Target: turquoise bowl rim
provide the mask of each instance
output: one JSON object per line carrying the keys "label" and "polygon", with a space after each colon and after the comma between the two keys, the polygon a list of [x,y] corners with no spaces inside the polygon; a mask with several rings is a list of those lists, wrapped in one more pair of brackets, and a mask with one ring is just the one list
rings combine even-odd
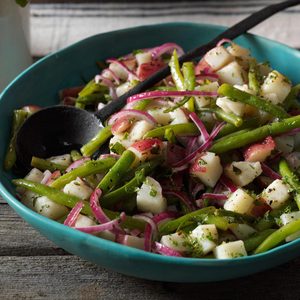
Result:
{"label": "turquoise bowl rim", "polygon": [[[36,228],[40,226],[51,227],[51,230],[57,230],[66,234],[71,238],[83,240],[92,247],[111,251],[124,257],[134,257],[134,260],[139,261],[139,260],[160,263],[168,265],[182,265],[187,267],[196,265],[200,267],[203,266],[217,268],[223,266],[244,266],[247,264],[264,262],[266,258],[275,257],[289,250],[300,248],[300,239],[279,246],[264,253],[233,259],[222,259],[218,260],[203,258],[183,258],[164,256],[129,247],[107,240],[80,232],[40,215],[28,208],[9,192],[7,188],[0,181],[0,193],[8,203],[22,218],[29,219],[34,223],[39,225],[31,225]],[[148,25],[128,28],[96,35],[75,43],[63,49],[49,55],[41,59],[25,70],[10,83],[3,91],[0,95],[0,103],[8,90],[9,92],[19,80],[33,69],[42,64],[50,58],[58,54],[63,53],[86,42],[99,36],[109,35],[113,33],[121,33],[126,34],[126,32],[135,29],[141,30],[157,26],[208,26],[213,29],[224,30],[226,27],[215,25],[185,22],[174,22],[168,23]],[[298,51],[288,46],[253,34],[245,34],[251,36],[258,40],[266,41],[271,44],[285,48],[285,51],[295,54]],[[189,282],[194,281],[207,281],[200,279],[188,280]],[[153,276],[138,276],[141,277],[155,279]],[[122,273],[133,275],[132,273],[122,271]],[[263,270],[270,267],[265,268],[261,267],[259,271]],[[288,257],[280,262],[291,259]],[[225,279],[232,278],[228,275]],[[256,271],[246,273],[249,274],[256,272]],[[174,281],[185,281],[184,279]],[[275,266],[276,262],[271,264]],[[167,277],[165,280],[170,281]],[[223,280],[222,278],[217,280]]]}

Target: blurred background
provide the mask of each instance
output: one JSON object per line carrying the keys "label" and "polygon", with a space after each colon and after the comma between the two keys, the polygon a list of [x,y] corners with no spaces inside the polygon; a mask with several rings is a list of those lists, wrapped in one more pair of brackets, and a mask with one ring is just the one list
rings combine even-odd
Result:
{"label": "blurred background", "polygon": [[[148,24],[179,21],[184,22],[192,22],[209,23],[229,26],[267,5],[281,1],[273,0],[219,0],[185,1],[131,0],[82,1],[78,0],[69,1],[57,0],[32,0],[30,10],[32,42],[32,54],[36,56],[42,56],[91,35],[122,28]],[[252,32],[280,41],[294,47],[300,48],[300,7],[294,7],[271,18],[255,28]]]}
{"label": "blurred background", "polygon": [[[94,1],[74,0],[70,1],[62,0],[33,0],[24,8],[19,7],[14,0],[0,0],[0,91],[22,70],[35,60],[48,54],[94,34],[130,27],[149,24],[171,22],[191,22],[206,23],[229,26],[267,5],[281,1],[279,0],[202,0],[195,1],[181,0],[106,0]],[[273,16],[255,28],[251,32],[276,40],[296,48],[300,48],[300,6],[296,6]]]}

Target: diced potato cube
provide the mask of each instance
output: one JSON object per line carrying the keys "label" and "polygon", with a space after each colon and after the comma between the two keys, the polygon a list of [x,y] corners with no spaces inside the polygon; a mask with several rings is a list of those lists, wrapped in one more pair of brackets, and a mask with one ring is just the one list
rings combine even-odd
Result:
{"label": "diced potato cube", "polygon": [[70,195],[76,196],[83,200],[88,199],[92,193],[93,191],[85,182],[78,177],[76,179],[65,185],[64,189],[63,187],[63,192]]}
{"label": "diced potato cube", "polygon": [[53,163],[60,164],[58,165],[66,166],[66,167],[70,165],[72,161],[71,159],[71,155],[69,154],[63,154],[65,155],[54,156],[47,159],[48,160]]}
{"label": "diced potato cube", "polygon": [[129,140],[134,141],[140,140],[146,133],[154,127],[154,125],[144,120],[139,120],[141,121],[136,121],[132,126],[129,133],[128,138]]}
{"label": "diced potato cube", "polygon": [[214,249],[214,254],[217,259],[229,259],[236,258],[240,257],[247,256],[247,253],[244,244],[245,243],[241,240],[232,242],[226,243],[224,243],[218,246]]}
{"label": "diced potato cube", "polygon": [[281,179],[277,179],[271,183],[262,193],[262,197],[265,202],[273,209],[275,209],[281,207],[289,198],[289,188]]}
{"label": "diced potato cube", "polygon": [[[216,81],[214,82],[209,82],[211,83],[196,86],[195,89],[197,91],[215,92],[218,90],[219,86],[218,82]],[[194,97],[195,101],[195,104],[198,109],[209,105],[211,101],[211,99],[210,97],[202,96],[196,96],[198,97]]]}
{"label": "diced potato cube", "polygon": [[243,85],[245,82],[246,74],[242,67],[235,61],[233,61],[221,69],[217,71],[217,73],[222,83],[228,83],[234,85]]}
{"label": "diced potato cube", "polygon": [[32,181],[39,183],[41,182],[44,177],[44,173],[39,170],[40,169],[34,168],[25,176],[25,178],[24,179]]}
{"label": "diced potato cube", "polygon": [[[300,211],[294,211],[296,212],[285,213],[280,216],[280,219],[282,223],[282,225],[286,225],[292,222],[300,219]],[[285,240],[287,241],[285,242],[289,242],[296,239],[300,237],[300,231],[298,231],[293,234],[289,235]]]}
{"label": "diced potato cube", "polygon": [[138,65],[140,65],[146,63],[150,63],[152,58],[151,52],[150,51],[148,52],[144,52],[138,53],[136,54],[136,58]]}
{"label": "diced potato cube", "polygon": [[207,52],[204,58],[207,63],[213,68],[211,69],[217,70],[221,68],[232,61],[234,58],[223,46],[220,46],[216,47]]}
{"label": "diced potato cube", "polygon": [[236,226],[231,228],[231,230],[237,238],[243,240],[249,237],[257,231],[252,227],[247,224],[237,224]]}
{"label": "diced potato cube", "polygon": [[111,138],[109,142],[109,146],[110,148],[117,143],[120,143],[123,147],[127,149],[128,148],[132,145],[133,142],[128,138],[128,134],[124,133],[126,134],[115,135]]}
{"label": "diced potato cube", "polygon": [[294,137],[292,136],[284,135],[286,136],[282,136],[276,137],[274,138],[276,145],[276,149],[281,152],[285,154],[291,153],[293,151],[295,142]]}
{"label": "diced potato cube", "polygon": [[201,248],[203,255],[205,255],[210,252],[216,247],[216,243],[218,239],[218,232],[216,226],[213,224],[208,224],[206,225],[200,225],[193,230],[190,235],[192,239],[193,237],[198,242]]}
{"label": "diced potato cube", "polygon": [[111,64],[110,62],[109,69],[112,71],[116,74],[116,76],[123,80],[127,80],[128,74],[120,65],[114,62],[112,62]]}
{"label": "diced potato cube", "polygon": [[187,247],[186,235],[182,232],[175,232],[175,233],[167,235],[162,236],[161,239],[160,243],[168,247],[180,252],[187,252],[190,250],[188,246]]}
{"label": "diced potato cube", "polygon": [[129,246],[130,247],[131,247],[139,249],[144,250],[144,247],[145,239],[140,237],[128,235],[126,235],[123,237],[122,244]]}
{"label": "diced potato cube", "polygon": [[85,227],[92,226],[96,225],[96,222],[90,218],[84,215],[80,214],[79,214],[77,219],[74,225],[74,227]]}
{"label": "diced potato cube", "polygon": [[243,115],[245,111],[245,104],[240,102],[236,102],[231,100],[227,97],[219,97],[218,99],[217,97],[216,105],[220,107],[224,112],[229,113],[233,113],[239,116],[243,116]]}
{"label": "diced potato cube", "polygon": [[287,78],[277,71],[273,70],[273,71],[269,73],[261,87],[261,91],[262,95],[267,97],[268,94],[273,94],[273,93],[277,95],[277,102],[273,101],[271,102],[274,104],[282,103],[285,99],[289,93],[291,89],[291,84],[289,80]]}
{"label": "diced potato cube", "polygon": [[164,112],[166,108],[155,108],[157,109],[152,109],[148,110],[148,113],[156,120],[158,124],[165,125],[169,125],[167,124],[171,123],[171,117],[170,113],[168,113]]}
{"label": "diced potato cube", "polygon": [[195,177],[199,179],[201,181],[206,185],[210,187],[214,187],[219,179],[223,171],[219,156],[218,156],[214,153],[210,152],[207,152],[203,153],[197,158],[193,164],[190,169],[190,174]]}
{"label": "diced potato cube", "polygon": [[250,183],[257,177],[262,173],[261,165],[260,162],[253,162],[241,161],[239,162],[233,162],[225,167],[225,174],[237,185],[241,187],[242,187]]}
{"label": "diced potato cube", "polygon": [[250,56],[250,50],[246,48],[242,47],[235,43],[232,43],[226,48],[229,53],[234,56],[239,57],[244,57],[249,58]]}
{"label": "diced potato cube", "polygon": [[225,203],[224,205],[224,209],[230,211],[236,212],[242,214],[244,214],[248,212],[251,208],[253,206],[254,200],[250,195],[243,190],[244,189],[239,188],[234,192],[231,195]]}
{"label": "diced potato cube", "polygon": [[184,112],[181,108],[178,108],[171,112],[170,111],[170,116],[172,120],[171,124],[173,125],[178,124],[188,123],[189,122],[188,118]]}
{"label": "diced potato cube", "polygon": [[45,196],[37,197],[34,203],[34,207],[35,211],[44,216],[51,219],[56,220],[62,217],[68,213],[68,209],[64,206],[56,203],[51,200]]}
{"label": "diced potato cube", "polygon": [[145,212],[150,212],[155,214],[160,213],[166,210],[167,206],[167,202],[165,198],[163,197],[162,193],[162,189],[160,185],[156,180],[151,177],[148,176],[137,193],[137,206],[138,210]]}

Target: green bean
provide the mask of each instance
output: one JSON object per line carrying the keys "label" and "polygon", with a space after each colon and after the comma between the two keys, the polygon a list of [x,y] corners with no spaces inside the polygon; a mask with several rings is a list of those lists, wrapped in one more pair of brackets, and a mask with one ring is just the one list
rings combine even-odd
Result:
{"label": "green bean", "polygon": [[111,146],[110,149],[113,152],[119,155],[120,155],[127,149],[119,142],[117,142]]}
{"label": "green bean", "polygon": [[253,254],[258,254],[266,251],[276,246],[282,242],[290,235],[295,233],[300,230],[300,219],[291,222],[278,229],[267,237],[256,249]]}
{"label": "green bean", "polygon": [[[184,62],[182,66],[182,71],[184,79],[184,85],[186,90],[193,91],[195,88],[196,83],[195,70],[193,62]],[[194,97],[190,97],[188,101],[187,102],[187,106],[190,112],[191,110],[191,112],[195,111],[194,102]]]}
{"label": "green bean", "polygon": [[193,91],[195,88],[196,81],[195,78],[195,70],[193,62],[184,62],[182,66],[183,77],[184,79],[184,84],[185,90]]}
{"label": "green bean", "polygon": [[230,218],[230,222],[233,223],[245,223],[250,224],[254,222],[255,220],[255,218],[249,215],[241,214],[236,212],[230,211],[223,209],[219,208],[214,214],[219,216],[228,217]]}
{"label": "green bean", "polygon": [[[23,179],[16,179],[11,182],[17,186],[21,187],[34,192],[39,195],[48,197],[51,200],[59,204],[72,208],[79,202],[83,200],[79,198],[78,197],[63,193],[63,192],[55,188],[38,183],[31,181]],[[144,230],[145,226],[145,222],[141,220],[135,219],[129,216],[126,216],[126,220],[121,225],[125,227],[131,229],[137,229]],[[93,214],[88,202],[87,201],[83,201],[84,205],[82,209],[82,213],[93,217]],[[103,208],[104,213],[111,219],[115,219],[119,216],[119,212],[114,212]]]}
{"label": "green bean", "polygon": [[300,91],[300,83],[292,87],[290,92],[284,102],[283,105],[286,110],[289,110],[291,106],[292,106],[294,101],[296,100],[298,95],[299,95]]}
{"label": "green bean", "polygon": [[85,156],[89,156],[91,155],[99,148],[104,144],[105,144],[108,139],[112,136],[111,127],[112,126],[106,126],[99,131],[94,138],[93,138],[86,144],[81,147],[81,153]]}
{"label": "green bean", "polygon": [[144,100],[137,101],[137,102],[133,107],[133,109],[138,110],[145,110],[145,109],[151,102],[151,100],[149,99],[142,99]]}
{"label": "green bean", "polygon": [[76,102],[75,105],[75,107],[81,109],[85,109],[85,104],[84,103]]}
{"label": "green bean", "polygon": [[208,216],[206,215],[213,212],[217,209],[211,205],[210,207],[206,207],[189,213],[178,218],[170,221],[168,221],[159,226],[159,231],[161,235],[164,235],[172,233],[176,231],[182,224],[190,221],[194,219],[192,218],[203,217],[204,220],[204,218]]}
{"label": "green bean", "polygon": [[251,251],[255,249],[271,234],[277,230],[275,229],[267,229],[260,232],[255,233],[245,240],[244,241],[244,245],[247,252]]}
{"label": "green bean", "polygon": [[106,90],[107,92],[107,87],[104,86],[97,83],[93,80],[91,80],[91,81],[87,83],[85,87],[78,93],[79,98],[81,98],[90,95],[94,93],[97,93],[102,92]]}
{"label": "green bean", "polygon": [[128,182],[119,188],[109,193],[108,193],[101,198],[101,204],[105,207],[110,207],[114,205],[123,199],[129,198],[127,197],[136,193],[136,189],[144,182],[145,178],[153,169],[159,165],[159,161],[157,161],[153,160],[148,162],[141,164],[141,168],[137,168],[137,170],[135,173],[134,177]]}
{"label": "green bean", "polygon": [[278,122],[274,122],[270,124],[265,125],[237,136],[233,136],[228,138],[221,141],[216,141],[210,149],[210,151],[214,152],[218,154],[226,152],[230,150],[236,149],[260,140],[270,135],[277,135],[291,130],[292,129],[300,127],[300,116],[294,116],[296,117],[291,117]]}
{"label": "green bean", "polygon": [[243,123],[240,127],[236,127],[236,126],[229,123],[226,124],[221,130],[217,136],[217,138],[225,137],[226,136],[234,132],[236,132],[239,130],[250,128],[255,128],[259,126],[259,118],[257,117],[252,117],[254,118],[245,119],[244,118]]}
{"label": "green bean", "polygon": [[143,138],[151,138],[158,137],[163,138],[165,135],[166,130],[171,130],[174,132],[175,136],[181,136],[179,135],[185,136],[189,136],[198,135],[199,131],[194,123],[186,123],[184,124],[178,124],[161,126],[149,131],[145,134]]}
{"label": "green bean", "polygon": [[76,100],[76,104],[80,104],[87,105],[96,104],[104,100],[106,100],[103,93],[97,93],[93,94],[90,94],[85,96],[79,97]]}
{"label": "green bean", "polygon": [[214,141],[216,142],[220,142],[225,140],[230,137],[237,136],[238,136],[245,133],[250,131],[252,129],[250,128],[246,128],[238,131],[236,131],[232,133],[222,137]]}
{"label": "green bean", "polygon": [[72,150],[70,154],[71,156],[71,158],[73,162],[82,158],[82,155],[76,150]]}
{"label": "green bean", "polygon": [[87,161],[83,164],[77,168],[61,176],[54,181],[52,182],[51,187],[53,187],[59,189],[63,188],[64,186],[70,182],[78,177],[85,177],[94,174],[107,172],[106,171],[115,164],[116,160],[117,159],[113,158],[109,157],[109,158],[99,160],[95,160]]}
{"label": "green bean", "polygon": [[269,113],[272,115],[281,119],[287,118],[289,116],[288,114],[284,109],[277,105],[275,105],[268,101],[257,96],[252,95],[246,92],[240,90],[228,84],[224,83],[219,87],[218,92],[220,94],[228,97],[233,101],[244,103],[255,107],[261,110]]}
{"label": "green bean", "polygon": [[207,216],[203,219],[203,223],[208,224],[213,224],[217,227],[216,228],[224,231],[228,230],[229,226],[229,224],[228,220],[224,217],[213,214],[207,214]]}
{"label": "green bean", "polygon": [[173,54],[169,62],[170,71],[177,90],[182,91],[186,90],[185,89],[184,77],[183,76],[181,72],[177,54],[176,50],[174,50]]}
{"label": "green bean", "polygon": [[40,158],[33,156],[31,162],[31,166],[43,171],[48,170],[52,172],[56,170],[63,172],[65,171],[67,167],[60,164],[54,163],[45,159]]}
{"label": "green bean", "polygon": [[289,184],[289,186],[293,189],[294,195],[294,199],[297,204],[299,210],[300,208],[300,183],[299,179],[295,173],[293,173],[288,164],[286,161],[287,160],[282,159],[279,164],[279,171],[284,181]]}
{"label": "green bean", "polygon": [[121,180],[124,175],[130,168],[136,157],[134,153],[129,150],[127,150],[123,152],[121,156],[113,166],[103,178],[98,185],[98,188],[100,188],[104,194],[113,189],[114,189]]}
{"label": "green bean", "polygon": [[172,144],[176,143],[176,138],[174,133],[172,129],[168,128],[167,128],[165,132],[164,138],[170,143],[174,143]]}
{"label": "green bean", "polygon": [[255,92],[255,96],[256,95],[259,93],[260,89],[260,77],[261,77],[259,73],[256,61],[254,61],[254,60],[250,62],[250,65],[248,74],[249,88]]}
{"label": "green bean", "polygon": [[28,113],[23,110],[14,110],[13,115],[13,119],[11,131],[11,138],[8,145],[6,154],[4,160],[4,169],[7,171],[11,170],[14,165],[16,161],[16,151],[15,146],[16,136],[19,129],[25,121],[28,116]]}
{"label": "green bean", "polygon": [[219,118],[224,121],[235,126],[236,127],[240,127],[243,123],[243,119],[233,113],[227,113],[222,110],[223,109],[217,108],[210,108],[202,110],[212,112]]}

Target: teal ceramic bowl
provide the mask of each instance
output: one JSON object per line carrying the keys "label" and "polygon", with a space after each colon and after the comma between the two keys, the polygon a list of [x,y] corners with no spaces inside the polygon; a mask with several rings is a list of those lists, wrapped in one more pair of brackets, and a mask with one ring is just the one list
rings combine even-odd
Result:
{"label": "teal ceramic bowl", "polygon": [[[53,105],[58,102],[57,91],[65,87],[83,84],[82,78],[89,79],[97,73],[95,62],[110,57],[118,57],[135,49],[151,47],[167,42],[175,42],[183,46],[187,50],[207,42],[221,32],[225,28],[209,25],[185,23],[170,23],[157,25],[140,27],[111,32],[94,36],[53,54],[41,60],[24,72],[9,85],[0,97],[0,189],[1,194],[11,207],[25,220],[50,240],[67,251],[100,265],[124,274],[154,280],[180,282],[200,282],[217,281],[244,276],[270,268],[283,263],[298,256],[300,252],[300,240],[283,245],[263,254],[230,260],[199,259],[167,257],[138,250],[80,232],[50,220],[28,209],[16,199],[14,186],[10,183],[13,175],[5,172],[2,168],[2,163],[9,135],[12,110],[27,104],[36,104],[42,106]],[[284,45],[259,37],[247,34],[237,39],[238,43],[251,49],[252,54],[261,61],[270,61],[273,67],[285,74],[295,83],[300,81],[300,53]]]}

